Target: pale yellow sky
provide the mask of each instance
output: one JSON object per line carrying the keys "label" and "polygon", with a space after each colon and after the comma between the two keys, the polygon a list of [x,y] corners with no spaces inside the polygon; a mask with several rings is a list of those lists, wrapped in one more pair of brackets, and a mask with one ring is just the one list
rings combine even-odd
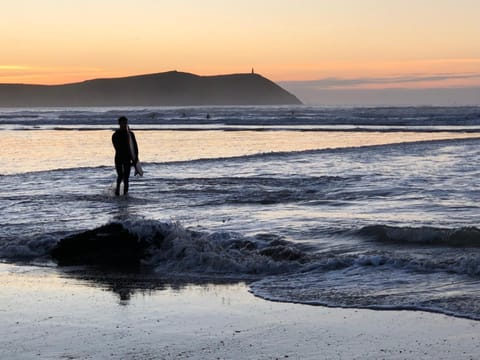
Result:
{"label": "pale yellow sky", "polygon": [[[201,75],[227,73],[249,72],[252,67],[259,73],[275,81],[335,78],[361,78],[461,74],[469,77],[435,81],[436,86],[480,86],[480,21],[480,0],[244,0],[240,1],[218,0],[81,0],[0,0],[2,10],[0,16],[0,82],[37,83],[48,84],[69,82],[101,77],[110,77],[176,70],[196,73]],[[417,86],[429,86],[423,80]],[[415,82],[408,82],[408,86],[415,86]]]}

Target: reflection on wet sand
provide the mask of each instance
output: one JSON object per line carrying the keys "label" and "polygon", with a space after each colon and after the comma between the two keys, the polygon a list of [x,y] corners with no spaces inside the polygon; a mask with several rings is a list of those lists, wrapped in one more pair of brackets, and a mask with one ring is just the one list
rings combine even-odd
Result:
{"label": "reflection on wet sand", "polygon": [[117,295],[121,305],[127,305],[132,297],[137,294],[144,296],[150,296],[162,291],[177,292],[188,289],[193,286],[200,287],[206,291],[212,286],[223,285],[244,284],[244,281],[225,278],[217,279],[208,278],[208,280],[200,277],[195,278],[178,275],[174,277],[162,276],[157,273],[153,274],[148,270],[139,268],[121,269],[103,269],[100,267],[93,268],[79,267],[63,267],[57,269],[59,277],[70,280],[74,280],[80,284],[112,292]]}

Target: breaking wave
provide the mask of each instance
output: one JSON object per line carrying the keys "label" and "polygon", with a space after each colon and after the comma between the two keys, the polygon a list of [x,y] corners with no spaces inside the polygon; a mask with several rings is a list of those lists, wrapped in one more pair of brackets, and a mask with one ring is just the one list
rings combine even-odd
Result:
{"label": "breaking wave", "polygon": [[[75,238],[84,243],[90,240],[100,242],[108,238],[113,240],[100,245],[98,252],[107,252],[106,257],[118,257],[119,247],[123,246],[120,240],[125,230],[141,248],[141,265],[156,272],[229,275],[234,276],[279,274],[295,270],[308,260],[308,255],[297,245],[271,234],[260,234],[249,238],[235,232],[210,232],[187,229],[178,222],[162,222],[154,220],[128,220],[123,222],[113,222],[97,228],[71,234],[53,234],[21,240],[12,240],[0,239],[0,256],[4,259],[12,261],[25,260],[49,260],[52,253],[64,240]],[[89,253],[83,257],[87,259],[85,265],[90,265],[88,259]],[[80,246],[73,249],[73,251],[82,251]],[[83,254],[74,254],[76,259]]]}
{"label": "breaking wave", "polygon": [[276,237],[257,236],[252,238],[247,238],[235,232],[200,232],[187,229],[177,222],[164,223],[146,220],[138,222],[128,222],[124,224],[125,228],[144,242],[147,246],[148,256],[141,260],[143,264],[154,267],[156,271],[165,271],[207,273],[240,274],[273,274],[291,271],[299,267],[301,263],[306,261],[308,257],[304,252],[293,244]]}
{"label": "breaking wave", "polygon": [[359,235],[376,241],[388,243],[411,244],[417,244],[459,247],[480,247],[480,229],[473,227],[465,227],[449,229],[424,226],[422,227],[399,227],[384,225],[370,225],[362,228],[356,232]]}

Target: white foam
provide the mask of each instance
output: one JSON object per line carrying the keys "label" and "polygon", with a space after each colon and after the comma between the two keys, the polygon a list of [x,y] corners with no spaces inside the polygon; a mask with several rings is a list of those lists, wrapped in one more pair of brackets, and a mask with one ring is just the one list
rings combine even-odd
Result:
{"label": "white foam", "polygon": [[[148,243],[149,256],[143,263],[155,267],[157,272],[168,271],[198,273],[228,274],[234,276],[282,273],[299,267],[298,262],[287,259],[274,258],[265,253],[266,244],[255,239],[248,239],[235,232],[215,232],[211,233],[191,231],[185,228],[178,222],[161,222],[150,220],[124,222],[125,227],[142,241]],[[254,244],[254,246],[247,246],[247,244]],[[282,248],[280,252],[286,250]]]}

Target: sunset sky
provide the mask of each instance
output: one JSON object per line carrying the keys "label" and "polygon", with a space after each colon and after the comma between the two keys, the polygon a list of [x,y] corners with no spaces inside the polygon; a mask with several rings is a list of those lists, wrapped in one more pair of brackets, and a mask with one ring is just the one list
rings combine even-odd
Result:
{"label": "sunset sky", "polygon": [[255,71],[277,82],[300,81],[316,88],[341,90],[409,88],[419,89],[480,87],[480,0],[247,0],[240,1],[218,0],[179,0],[173,1],[151,0],[17,0],[3,1],[0,17],[0,83],[59,84],[101,77],[112,77],[177,70],[204,75]]}

